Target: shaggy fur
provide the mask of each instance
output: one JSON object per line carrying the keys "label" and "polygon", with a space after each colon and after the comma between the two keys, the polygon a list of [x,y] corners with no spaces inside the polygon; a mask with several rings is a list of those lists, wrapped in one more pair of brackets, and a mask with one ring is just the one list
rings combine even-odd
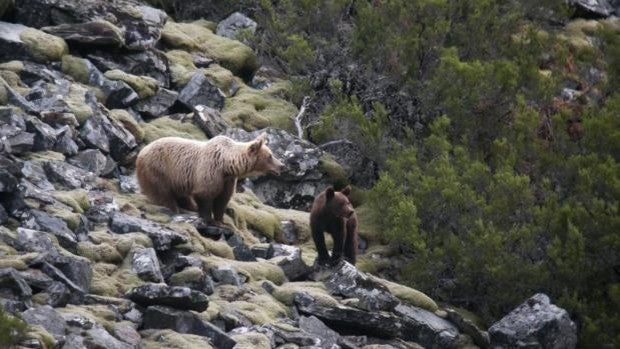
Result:
{"label": "shaggy fur", "polygon": [[142,149],[137,158],[136,165],[136,172],[141,191],[155,203],[167,207],[176,212],[181,208],[198,211],[201,217],[208,223],[222,224],[225,209],[235,190],[237,178],[260,175],[268,173],[279,174],[284,166],[272,153],[266,145],[266,135],[264,134],[249,143],[237,142],[225,136],[217,136],[206,142],[191,140],[175,137],[167,137],[156,140]]}
{"label": "shaggy fur", "polygon": [[311,211],[310,218],[310,224],[313,238],[318,254],[318,263],[323,264],[330,262],[330,258],[325,243],[324,232],[328,232],[333,237],[334,243],[333,249],[331,257],[331,263],[336,263],[344,256],[347,261],[355,266],[357,254],[357,217],[354,209],[348,198],[351,188],[347,186],[340,192],[336,192],[331,186],[317,196],[314,201]]}

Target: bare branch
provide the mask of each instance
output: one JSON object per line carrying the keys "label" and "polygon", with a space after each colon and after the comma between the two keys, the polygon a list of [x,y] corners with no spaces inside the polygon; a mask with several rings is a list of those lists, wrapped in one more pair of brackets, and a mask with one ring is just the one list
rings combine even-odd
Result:
{"label": "bare branch", "polygon": [[310,100],[309,96],[305,96],[299,111],[297,115],[290,118],[294,121],[297,132],[297,137],[303,139],[304,131],[313,126],[319,125],[321,123],[318,121],[312,122],[304,125],[304,121],[305,113],[309,104]]}

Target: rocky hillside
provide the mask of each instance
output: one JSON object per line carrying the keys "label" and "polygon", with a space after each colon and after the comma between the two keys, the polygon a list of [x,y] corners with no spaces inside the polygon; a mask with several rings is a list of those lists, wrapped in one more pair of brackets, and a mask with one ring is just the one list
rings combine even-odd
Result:
{"label": "rocky hillside", "polygon": [[[485,332],[471,314],[434,301],[422,293],[371,274],[395,252],[380,244],[381,229],[362,220],[359,270],[345,262],[329,270],[312,267],[316,254],[309,233],[307,209],[314,196],[330,184],[340,185],[367,172],[366,164],[345,145],[322,148],[297,137],[293,119],[300,111],[290,102],[291,84],[273,70],[262,68],[253,50],[235,39],[239,30],[254,31],[257,23],[238,13],[217,24],[206,20],[176,24],[165,12],[135,0],[0,0],[0,255],[0,345],[33,348],[354,348],[436,348],[513,347],[518,342],[529,347],[568,348],[576,345],[575,327],[565,311],[554,306],[544,294],[536,295]],[[221,133],[241,141],[253,138],[259,132],[267,132],[271,149],[288,165],[283,176],[246,180],[232,199],[225,219],[228,229],[205,226],[193,211],[175,215],[151,203],[140,193],[132,169],[139,148],[163,135],[205,140]]]}

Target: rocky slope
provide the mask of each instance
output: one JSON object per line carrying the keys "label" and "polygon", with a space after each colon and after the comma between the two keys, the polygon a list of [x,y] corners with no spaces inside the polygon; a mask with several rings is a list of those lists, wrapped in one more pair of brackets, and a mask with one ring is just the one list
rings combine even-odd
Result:
{"label": "rocky slope", "polygon": [[[252,49],[233,39],[237,30],[254,31],[257,24],[238,13],[217,24],[205,20],[176,24],[166,13],[135,0],[96,1],[92,0],[0,0],[0,255],[0,299],[5,313],[19,316],[29,327],[8,329],[0,344],[35,348],[385,348],[545,347],[564,348],[575,346],[575,329],[566,312],[552,305],[544,294],[534,297],[490,329],[490,335],[461,310],[439,305],[421,292],[363,272],[344,262],[330,270],[311,267],[316,256],[309,234],[307,209],[314,195],[330,184],[342,184],[365,171],[363,160],[334,148],[330,153],[290,134],[297,108],[287,100],[291,84],[260,64]],[[280,178],[266,177],[246,181],[232,200],[226,214],[227,229],[205,227],[193,211],[175,215],[150,203],[140,194],[133,173],[133,161],[141,146],[163,136],[171,135],[204,140],[222,133],[239,140],[251,139],[258,132],[268,132],[269,145],[288,167]],[[363,253],[359,268],[368,272],[385,260],[379,237],[380,230],[362,221]],[[11,315],[2,315],[5,328]]]}

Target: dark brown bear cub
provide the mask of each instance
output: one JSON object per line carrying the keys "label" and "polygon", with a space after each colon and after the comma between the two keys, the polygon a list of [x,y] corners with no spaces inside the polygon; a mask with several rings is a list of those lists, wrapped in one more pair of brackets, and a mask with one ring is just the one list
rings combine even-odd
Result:
{"label": "dark brown bear cub", "polygon": [[[333,264],[337,262],[344,256],[347,261],[355,266],[357,251],[357,217],[354,209],[348,198],[351,188],[348,186],[338,193],[331,186],[322,192],[315,198],[310,215],[310,224],[312,232],[312,236],[315,243],[318,254],[318,260],[319,264]],[[325,243],[324,232],[330,233],[333,238],[334,242],[332,254],[330,259]]]}

